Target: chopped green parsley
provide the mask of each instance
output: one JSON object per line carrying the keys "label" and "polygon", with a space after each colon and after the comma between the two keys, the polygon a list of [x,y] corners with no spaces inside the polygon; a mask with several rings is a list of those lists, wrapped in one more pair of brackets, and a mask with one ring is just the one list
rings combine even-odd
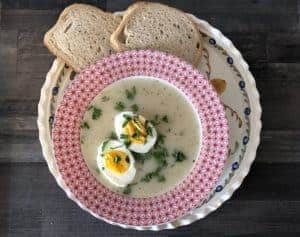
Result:
{"label": "chopped green parsley", "polygon": [[102,98],[102,102],[106,102],[110,100],[111,99],[107,96],[103,96]]}
{"label": "chopped green parsley", "polygon": [[109,142],[109,140],[105,140],[103,143],[102,148],[102,153],[104,151],[106,147]]}
{"label": "chopped green parsley", "polygon": [[119,111],[123,111],[125,107],[124,103],[120,101],[116,103],[114,109],[115,107],[115,110]]}
{"label": "chopped green parsley", "polygon": [[84,120],[83,125],[82,123],[80,127],[85,129],[89,129],[90,128],[89,124],[85,121]]}
{"label": "chopped green parsley", "polygon": [[97,107],[93,106],[92,118],[93,120],[97,120],[102,114],[102,110],[99,108],[95,108]]}
{"label": "chopped green parsley", "polygon": [[137,93],[136,88],[134,85],[131,90],[126,89],[125,94],[126,92],[126,98],[129,100],[133,100]]}
{"label": "chopped green parsley", "polygon": [[114,157],[114,161],[117,165],[121,160],[121,157],[117,156]]}
{"label": "chopped green parsley", "polygon": [[175,159],[176,162],[181,162],[185,160],[186,158],[185,154],[183,152],[175,150],[172,154],[172,155]]}
{"label": "chopped green parsley", "polygon": [[164,116],[163,116],[161,120],[166,123],[170,122],[169,121],[168,116],[166,115]]}
{"label": "chopped green parsley", "polygon": [[131,107],[131,108],[133,112],[137,112],[139,109],[139,108],[137,104],[133,104]]}

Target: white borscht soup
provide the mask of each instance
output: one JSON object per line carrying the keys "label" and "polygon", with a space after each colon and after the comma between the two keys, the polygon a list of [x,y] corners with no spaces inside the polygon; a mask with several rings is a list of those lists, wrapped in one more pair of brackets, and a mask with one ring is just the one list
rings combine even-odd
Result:
{"label": "white borscht soup", "polygon": [[134,197],[152,197],[169,191],[182,181],[189,173],[199,155],[201,142],[201,128],[198,116],[192,105],[184,94],[171,84],[160,79],[143,76],[136,76],[120,80],[106,87],[92,102],[84,115],[81,126],[81,147],[84,158],[89,169],[99,182],[113,191]]}

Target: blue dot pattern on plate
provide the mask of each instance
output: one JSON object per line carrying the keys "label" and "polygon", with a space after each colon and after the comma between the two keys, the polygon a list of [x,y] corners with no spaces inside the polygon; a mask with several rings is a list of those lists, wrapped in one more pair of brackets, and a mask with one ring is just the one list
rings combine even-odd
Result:
{"label": "blue dot pattern on plate", "polygon": [[246,145],[248,143],[249,139],[249,137],[248,136],[244,136],[243,139],[243,144]]}
{"label": "blue dot pattern on plate", "polygon": [[216,40],[212,38],[211,39],[210,37],[209,42],[211,45],[215,45],[216,44]]}
{"label": "blue dot pattern on plate", "polygon": [[232,65],[233,63],[233,58],[229,56],[228,58],[227,56],[227,62]]}
{"label": "blue dot pattern on plate", "polygon": [[217,192],[218,192],[222,191],[223,187],[222,185],[218,185],[215,190]]}
{"label": "blue dot pattern on plate", "polygon": [[239,87],[242,89],[246,88],[245,87],[245,82],[244,81],[240,81],[239,83]]}
{"label": "blue dot pattern on plate", "polygon": [[251,110],[248,106],[247,109],[246,107],[244,111],[245,115],[250,115],[251,111]]}
{"label": "blue dot pattern on plate", "polygon": [[52,116],[50,116],[49,119],[49,124],[52,125],[54,121],[54,117]]}
{"label": "blue dot pattern on plate", "polygon": [[52,93],[53,95],[57,95],[59,90],[59,87],[57,86],[52,89]]}
{"label": "blue dot pattern on plate", "polygon": [[232,165],[232,170],[235,170],[239,168],[239,163],[238,162],[234,162]]}

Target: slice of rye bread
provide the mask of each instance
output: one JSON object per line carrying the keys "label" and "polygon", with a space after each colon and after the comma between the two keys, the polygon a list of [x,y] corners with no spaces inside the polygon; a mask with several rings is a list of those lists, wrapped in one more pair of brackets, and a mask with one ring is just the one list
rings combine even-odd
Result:
{"label": "slice of rye bread", "polygon": [[153,3],[139,2],[132,5],[127,9],[119,26],[111,35],[110,39],[112,47],[117,51],[123,51],[133,49],[153,49],[163,51],[177,56],[197,66],[200,60],[202,52],[202,35],[198,30],[196,24],[183,12],[174,8],[158,3]]}
{"label": "slice of rye bread", "polygon": [[85,4],[73,4],[64,9],[55,25],[44,35],[44,43],[49,50],[56,56],[62,59],[77,72],[81,71],[84,68],[97,60],[109,55],[114,51],[110,43],[110,37],[121,21],[121,17],[115,16],[113,14],[105,12],[93,6]]}

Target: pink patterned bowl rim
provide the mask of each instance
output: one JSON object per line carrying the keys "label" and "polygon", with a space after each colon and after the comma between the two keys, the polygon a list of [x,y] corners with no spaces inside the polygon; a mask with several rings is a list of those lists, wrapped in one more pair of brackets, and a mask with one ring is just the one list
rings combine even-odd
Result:
{"label": "pink patterned bowl rim", "polygon": [[[204,201],[214,187],[224,167],[228,152],[229,134],[228,125],[223,106],[213,88],[200,72],[187,63],[174,56],[161,52],[149,50],[134,50],[115,54],[98,61],[77,75],[65,92],[55,114],[52,138],[56,162],[62,177],[66,185],[80,203],[100,219],[105,219],[116,223],[137,226],[148,226],[166,223],[182,217]],[[119,80],[132,76],[138,75],[155,77],[166,81],[172,84],[184,93],[193,105],[200,118],[202,130],[202,142],[199,156],[188,176],[178,185],[168,192],[151,198],[134,198],[111,191],[99,182],[95,178],[89,170],[82,155],[80,143],[80,126],[84,113],[93,99],[107,86]]]}

